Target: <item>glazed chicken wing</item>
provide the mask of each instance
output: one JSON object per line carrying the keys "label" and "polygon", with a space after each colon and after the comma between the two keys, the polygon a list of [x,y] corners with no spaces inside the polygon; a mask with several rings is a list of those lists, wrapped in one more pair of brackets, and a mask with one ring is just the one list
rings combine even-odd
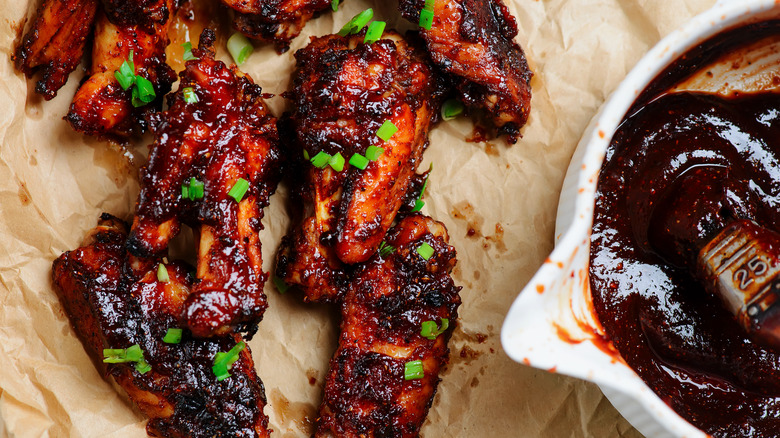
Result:
{"label": "glazed chicken wing", "polygon": [[[313,210],[291,237],[285,239],[277,259],[277,275],[289,283],[300,285],[310,301],[333,301],[338,299],[342,265],[363,262],[373,255],[390,227],[410,188],[419,177],[415,171],[428,144],[428,131],[437,116],[444,87],[422,51],[396,33],[390,32],[377,42],[364,45],[363,36],[343,37],[332,35],[313,39],[310,45],[296,53],[297,68],[293,76],[293,89],[284,96],[292,100],[294,107],[288,122],[292,142],[290,156],[296,157],[303,195]],[[376,134],[387,121],[398,129],[384,141]],[[363,163],[365,168],[349,163],[355,154],[370,158]],[[317,163],[318,156],[336,157],[333,165]],[[343,169],[338,164],[338,157],[344,158]]]}
{"label": "glazed chicken wing", "polygon": [[[217,354],[228,352],[242,342],[241,337],[233,333],[207,339],[196,339],[184,329],[180,343],[167,343],[163,341],[169,329],[184,327],[180,316],[192,286],[187,267],[178,263],[162,264],[168,277],[161,280],[158,271],[164,259],[137,259],[127,254],[124,244],[128,227],[118,219],[105,215],[82,248],[64,253],[53,264],[53,279],[61,302],[77,334],[95,363],[104,375],[113,377],[145,415],[150,418],[146,428],[150,435],[162,437],[269,437],[268,418],[262,413],[266,402],[263,385],[257,376],[249,347],[243,348],[229,371],[230,377],[220,381],[212,369]],[[104,363],[104,358],[112,356],[103,349],[128,349],[127,356],[134,347],[142,359],[123,363]]]}
{"label": "glazed chicken wing", "polygon": [[103,8],[111,22],[119,26],[139,26],[150,33],[162,29],[155,26],[166,24],[183,0],[176,0],[172,1],[166,0],[102,0]]}
{"label": "glazed chicken wing", "polygon": [[[158,13],[121,16],[121,20],[112,18],[108,13],[99,12],[95,28],[90,75],[77,91],[66,118],[76,131],[91,135],[124,137],[137,130],[146,130],[144,115],[160,107],[162,96],[166,94],[175,80],[175,74],[165,61],[165,50],[169,43],[168,30],[178,0],[159,0]],[[123,89],[115,76],[123,63],[130,58],[131,54],[136,74],[150,81],[157,97],[148,105],[133,98],[131,88]],[[149,16],[166,15],[157,21],[152,21]],[[114,10],[115,13],[124,13],[124,10]],[[127,4],[136,4],[139,0]],[[146,28],[151,22],[151,28]]]}
{"label": "glazed chicken wing", "polygon": [[284,53],[289,47],[289,42],[299,34],[308,20],[317,12],[331,8],[332,0],[222,0],[223,3],[235,11],[234,18],[234,25],[240,32],[249,37],[275,43],[277,50]]}
{"label": "glazed chicken wing", "polygon": [[388,233],[387,242],[394,251],[376,255],[356,270],[343,304],[339,347],[331,361],[317,423],[316,437],[384,437],[417,437],[432,402],[441,369],[447,362],[448,352],[447,344],[455,324],[460,299],[450,274],[456,262],[454,249],[447,244],[448,238],[444,225],[422,215],[414,214],[404,218]]}
{"label": "glazed chicken wing", "polygon": [[141,171],[141,189],[135,218],[127,246],[134,255],[147,256],[164,252],[170,241],[179,231],[182,222],[200,233],[196,282],[185,306],[187,325],[196,336],[208,336],[239,326],[248,331],[260,320],[267,305],[263,289],[266,276],[263,272],[259,232],[262,228],[263,207],[267,206],[281,173],[276,120],[266,109],[261,90],[250,78],[214,59],[214,31],[206,30],[201,38],[200,48],[193,51],[199,59],[187,62],[179,90],[170,98],[168,110],[158,116],[153,128],[156,140],[152,146],[148,164]]}
{"label": "glazed chicken wing", "polygon": [[[517,34],[516,21],[502,0],[435,0],[433,23],[430,30],[420,30],[431,57],[438,66],[456,77],[457,87],[461,99],[468,107],[484,111],[488,122],[496,129],[498,135],[506,134],[508,142],[515,143],[520,134],[520,129],[526,122],[530,109],[531,90],[530,83],[532,76],[522,49],[514,40]],[[420,12],[425,6],[426,0],[400,0],[400,9],[403,16],[414,23],[419,22]]]}
{"label": "glazed chicken wing", "polygon": [[46,0],[39,8],[35,19],[30,29],[24,36],[13,57],[16,69],[31,77],[36,71],[41,70],[41,79],[37,81],[35,91],[40,94],[47,100],[54,98],[61,87],[66,83],[69,75],[81,62],[87,39],[91,32],[98,6],[98,0]]}

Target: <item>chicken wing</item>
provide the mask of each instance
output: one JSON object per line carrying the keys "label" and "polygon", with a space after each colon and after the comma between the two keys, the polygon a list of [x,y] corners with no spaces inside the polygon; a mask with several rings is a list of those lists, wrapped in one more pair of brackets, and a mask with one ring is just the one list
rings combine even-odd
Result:
{"label": "chicken wing", "polygon": [[[138,15],[139,23],[133,23],[133,17],[123,17],[122,24],[116,24],[107,13],[99,12],[96,24],[90,75],[77,91],[66,118],[75,130],[89,135],[122,137],[138,130],[146,130],[145,116],[161,106],[162,98],[169,90],[176,78],[174,72],[165,62],[165,49],[169,43],[168,30],[171,21],[170,17],[175,13],[178,0],[161,0],[161,8],[167,15],[163,21],[154,22],[151,29],[144,28],[149,22],[148,15]],[[150,81],[157,97],[149,105],[133,101],[131,88],[123,89],[114,75],[125,61],[132,58],[136,74]]]}
{"label": "chicken wing", "polygon": [[169,109],[155,117],[153,128],[156,140],[152,146],[148,163],[141,171],[141,189],[135,218],[127,245],[132,254],[146,256],[164,252],[172,238],[179,232],[182,222],[200,233],[196,284],[185,305],[188,328],[197,336],[210,336],[240,325],[242,329],[251,331],[260,320],[267,304],[263,288],[267,275],[263,272],[259,232],[262,228],[263,208],[267,205],[281,175],[281,160],[275,118],[270,115],[264,103],[261,88],[236,69],[230,69],[214,58],[214,32],[206,29],[201,37],[200,48],[193,51],[200,59],[189,61],[181,75],[180,89],[169,99]]}
{"label": "chicken wing", "polygon": [[332,0],[222,0],[223,3],[235,11],[234,20],[234,27],[246,36],[275,43],[277,50],[281,53],[288,49],[290,41],[300,33],[306,23],[315,13],[330,8],[332,4]]}
{"label": "chicken wing", "polygon": [[[309,46],[296,52],[297,68],[293,75],[293,88],[285,96],[293,101],[294,109],[289,116],[290,156],[297,157],[297,173],[303,195],[313,210],[293,237],[286,239],[278,256],[277,275],[289,283],[300,285],[311,301],[335,301],[339,291],[331,277],[343,277],[340,273],[323,274],[316,266],[340,269],[342,263],[351,264],[365,261],[376,252],[417,176],[415,171],[428,144],[428,131],[436,119],[445,88],[436,72],[431,68],[423,51],[394,32],[390,32],[373,44],[364,44],[362,35],[347,37],[332,35],[313,39]],[[318,167],[305,159],[304,154],[316,163],[317,155],[340,156],[347,163],[355,154],[366,157],[370,146],[382,148],[382,153],[365,162],[364,169],[346,163],[340,171],[337,163]],[[386,141],[376,135],[385,122],[391,122],[398,130]]]}
{"label": "chicken wing", "polygon": [[418,213],[403,218],[388,234],[386,242],[395,251],[385,255],[377,254],[356,270],[343,304],[339,346],[331,361],[317,423],[316,437],[417,437],[431,404],[439,381],[439,372],[447,362],[449,352],[447,344],[454,328],[460,302],[459,289],[449,275],[456,262],[454,249],[447,244],[448,238],[444,225]]}
{"label": "chicken wing", "polygon": [[91,32],[98,6],[98,0],[46,0],[39,8],[32,26],[24,36],[13,57],[16,69],[30,77],[40,69],[42,78],[37,81],[35,91],[40,94],[47,100],[54,98],[61,87],[67,82],[69,75],[81,62],[87,39]]}
{"label": "chicken wing", "polygon": [[[429,30],[422,29],[421,33],[431,57],[438,66],[456,77],[456,85],[461,99],[468,107],[484,111],[487,121],[496,130],[498,135],[506,134],[508,142],[515,143],[520,134],[520,128],[526,123],[530,109],[531,89],[530,83],[532,76],[522,49],[514,40],[517,34],[516,21],[502,0],[435,0],[433,24]],[[403,16],[416,24],[427,0],[400,0],[400,9]]]}
{"label": "chicken wing", "polygon": [[157,30],[156,25],[163,25],[170,19],[183,1],[181,0],[175,0],[171,2],[167,0],[102,0],[103,8],[111,22],[119,26],[138,26],[151,33]]}
{"label": "chicken wing", "polygon": [[[77,334],[95,363],[104,375],[113,377],[145,415],[150,418],[146,428],[150,435],[164,437],[209,437],[220,436],[269,437],[268,419],[262,411],[266,403],[263,385],[257,376],[249,347],[241,350],[226,379],[219,381],[212,369],[217,354],[227,352],[243,341],[239,335],[230,333],[204,340],[194,338],[184,329],[180,343],[167,343],[163,341],[169,329],[183,327],[180,316],[191,287],[187,266],[179,263],[162,264],[169,278],[161,280],[157,272],[163,262],[163,258],[137,259],[128,255],[124,245],[128,227],[122,221],[105,214],[82,248],[64,253],[53,264],[53,279],[61,302]],[[104,363],[105,349],[139,349],[142,359],[123,363]]]}

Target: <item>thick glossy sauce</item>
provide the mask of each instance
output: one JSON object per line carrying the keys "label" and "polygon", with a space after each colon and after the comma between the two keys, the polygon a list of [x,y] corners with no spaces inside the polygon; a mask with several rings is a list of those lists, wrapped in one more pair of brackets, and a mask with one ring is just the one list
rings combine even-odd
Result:
{"label": "thick glossy sauce", "polygon": [[[663,400],[693,424],[716,437],[753,436],[777,436],[780,432],[780,352],[755,344],[718,300],[703,287],[689,267],[697,245],[733,218],[748,218],[772,230],[780,230],[780,95],[768,93],[726,99],[702,94],[680,93],[660,97],[642,96],[629,117],[620,128],[608,150],[599,181],[593,231],[590,274],[595,309],[607,333],[622,357]],[[661,83],[685,70],[678,65],[654,84],[656,92]],[[685,60],[707,55],[707,50],[700,48]]]}

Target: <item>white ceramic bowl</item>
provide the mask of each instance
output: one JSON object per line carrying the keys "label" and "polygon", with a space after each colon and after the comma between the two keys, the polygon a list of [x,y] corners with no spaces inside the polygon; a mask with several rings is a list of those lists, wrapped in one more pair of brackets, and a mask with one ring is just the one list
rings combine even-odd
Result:
{"label": "white ceramic bowl", "polygon": [[704,433],[681,418],[650,389],[622,360],[616,352],[611,351],[593,310],[588,277],[589,247],[597,179],[607,147],[616,129],[637,96],[657,75],[686,51],[724,30],[773,17],[780,17],[780,5],[773,0],[721,0],[711,9],[694,18],[683,27],[664,38],[636,65],[602,108],[579,143],[567,172],[559,203],[556,225],[556,248],[513,303],[502,328],[502,345],[512,359],[535,367],[592,381],[600,385],[613,404],[640,432],[649,437],[706,437]]}

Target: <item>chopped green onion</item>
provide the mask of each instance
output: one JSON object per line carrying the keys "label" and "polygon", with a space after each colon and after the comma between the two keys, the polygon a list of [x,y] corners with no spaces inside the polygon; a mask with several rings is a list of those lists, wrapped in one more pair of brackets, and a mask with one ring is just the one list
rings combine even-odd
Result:
{"label": "chopped green onion", "polygon": [[429,30],[432,28],[434,13],[432,10],[424,9],[420,12],[419,26],[424,29]]}
{"label": "chopped green onion", "polygon": [[185,61],[194,60],[200,59],[192,54],[192,42],[188,41],[184,43],[183,42],[182,46],[184,50],[183,57],[184,62]]}
{"label": "chopped green onion", "polygon": [[285,293],[289,290],[290,286],[282,279],[276,276],[272,276],[272,280],[277,290],[280,294],[284,294]]}
{"label": "chopped green onion", "polygon": [[147,79],[140,75],[136,75],[135,86],[132,93],[132,104],[136,107],[141,107],[153,101],[156,95],[152,83]]}
{"label": "chopped green onion", "polygon": [[441,113],[444,120],[451,120],[459,116],[464,112],[465,106],[461,102],[456,99],[450,99],[445,101],[442,107]]}
{"label": "chopped green onion", "polygon": [[428,243],[424,242],[417,248],[417,252],[424,260],[429,260],[432,255],[434,254],[434,250]]}
{"label": "chopped green onion", "polygon": [[239,178],[234,184],[230,191],[229,190],[228,196],[232,197],[237,202],[241,202],[249,187],[249,182],[242,178]]}
{"label": "chopped green onion", "polygon": [[331,157],[329,154],[323,151],[319,151],[315,156],[311,158],[310,162],[316,167],[322,169],[327,166]]}
{"label": "chopped green onion", "polygon": [[384,152],[384,148],[379,147],[372,145],[367,148],[366,153],[366,158],[370,160],[371,161],[376,161]]}
{"label": "chopped green onion", "polygon": [[354,153],[356,154],[353,154],[349,161],[349,164],[359,169],[364,170],[367,166],[369,162],[367,158],[362,155],[358,153]]}
{"label": "chopped green onion", "polygon": [[337,153],[330,157],[328,163],[335,171],[340,172],[344,169],[345,160],[341,153],[337,152]]}
{"label": "chopped green onion", "polygon": [[125,349],[104,349],[103,352],[104,357],[103,362],[106,363],[124,363],[135,362],[135,369],[139,372],[143,374],[151,370],[151,366],[145,361],[142,350],[139,344],[134,344],[134,345]]}
{"label": "chopped green onion", "polygon": [[415,205],[411,212],[415,212],[420,211],[425,204],[422,200],[423,195],[427,187],[429,179],[429,174],[425,179],[419,196],[415,202]]}
{"label": "chopped green onion", "polygon": [[396,249],[394,246],[390,245],[383,241],[380,245],[378,249],[378,251],[381,257],[386,257],[396,251]]}
{"label": "chopped green onion", "polygon": [[167,282],[170,280],[168,272],[166,267],[164,263],[160,263],[158,264],[157,275],[157,280],[160,282]]}
{"label": "chopped green onion", "polygon": [[375,42],[381,38],[385,29],[386,25],[385,21],[373,21],[369,26],[366,35],[364,39],[364,43],[370,44]]}
{"label": "chopped green onion", "polygon": [[139,373],[144,374],[152,369],[151,365],[142,358],[142,359],[135,363],[134,367]]}
{"label": "chopped green onion", "polygon": [[305,160],[310,160],[310,157],[308,151],[304,149],[303,152],[303,156]]}
{"label": "chopped green onion", "polygon": [[200,199],[204,197],[204,183],[192,177],[189,184],[189,199],[194,200]]}
{"label": "chopped green onion", "polygon": [[182,185],[182,198],[184,199],[188,199],[190,198],[189,191],[189,186],[187,185]]}
{"label": "chopped green onion", "polygon": [[447,329],[449,325],[449,322],[447,318],[441,318],[441,328],[438,327],[435,321],[426,321],[422,322],[421,327],[421,336],[431,340],[435,339]]}
{"label": "chopped green onion", "polygon": [[331,3],[332,10],[335,12],[338,11],[339,1],[340,0],[332,0]]}
{"label": "chopped green onion", "polygon": [[228,371],[239,358],[239,353],[245,348],[246,344],[242,341],[225,353],[219,352],[215,355],[212,370],[219,382],[231,376]]}
{"label": "chopped green onion", "polygon": [[382,125],[376,132],[376,136],[385,141],[389,140],[398,130],[397,126],[392,123],[391,121],[387,120]]}
{"label": "chopped green onion", "polygon": [[433,11],[435,6],[435,0],[425,0],[424,10],[425,9]]}
{"label": "chopped green onion", "polygon": [[197,103],[199,100],[198,96],[194,93],[194,91],[192,87],[187,87],[183,89],[183,96],[186,103]]}
{"label": "chopped green onion", "polygon": [[350,21],[345,24],[338,33],[338,35],[343,37],[352,34],[356,34],[362,30],[371,20],[373,17],[373,10],[369,8],[353,17]]}
{"label": "chopped green onion", "polygon": [[253,47],[251,43],[243,34],[237,32],[232,34],[227,42],[227,46],[228,50],[235,62],[239,65],[243,64],[253,51]]}
{"label": "chopped green onion", "polygon": [[405,380],[409,380],[418,379],[424,377],[424,372],[423,365],[421,360],[416,360],[405,363],[404,372],[404,376]]}
{"label": "chopped green onion", "polygon": [[114,72],[114,75],[117,80],[122,88],[122,89],[126,90],[132,86],[135,82],[135,77],[134,68],[131,64],[133,63],[125,61],[121,64],[120,69]]}
{"label": "chopped green onion", "polygon": [[166,333],[163,339],[163,343],[174,344],[178,344],[181,342],[183,330],[179,328],[169,328]]}

